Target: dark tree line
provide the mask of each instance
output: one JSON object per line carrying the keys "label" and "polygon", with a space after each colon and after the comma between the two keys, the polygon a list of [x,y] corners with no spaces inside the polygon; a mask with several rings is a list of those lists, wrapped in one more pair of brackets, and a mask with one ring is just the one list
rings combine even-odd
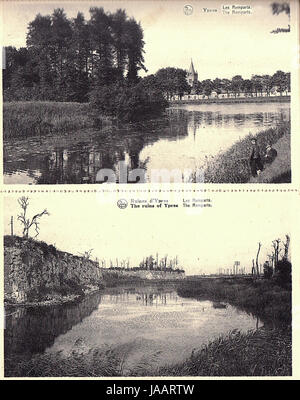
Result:
{"label": "dark tree line", "polygon": [[5,98],[9,100],[48,100],[85,102],[93,89],[118,83],[132,85],[137,83],[139,70],[146,70],[144,65],[143,50],[144,45],[142,28],[134,19],[127,16],[125,11],[120,9],[113,13],[107,13],[101,8],[90,8],[90,20],[86,20],[80,11],[74,19],[67,18],[64,10],[59,8],[54,10],[53,14],[44,16],[38,14],[28,27],[26,48],[17,49],[13,47],[6,47],[6,66],[3,76],[3,83]]}
{"label": "dark tree line", "polygon": [[11,47],[6,47],[6,67],[3,72],[4,101],[20,101],[34,100],[72,102],[90,102],[92,116],[97,124],[103,115],[127,121],[133,121],[159,115],[167,105],[167,101],[175,95],[180,97],[191,92],[205,96],[209,98],[213,91],[218,95],[229,96],[232,92],[236,98],[242,93],[251,96],[266,93],[268,97],[274,89],[282,93],[290,91],[290,73],[278,71],[273,75],[255,75],[250,79],[243,79],[239,74],[231,79],[209,79],[196,83],[192,89],[187,83],[185,70],[171,67],[160,69],[156,74],[140,79],[138,71],[145,70],[144,61],[144,44],[142,27],[132,18],[128,17],[125,10],[120,9],[113,13],[105,12],[103,8],[90,8],[90,16],[88,21],[80,11],[75,18],[69,19],[62,8],[55,9],[52,15],[43,16],[38,14],[28,27],[26,47],[18,49]]}
{"label": "dark tree line", "polygon": [[290,72],[286,73],[282,71],[278,71],[272,75],[254,75],[249,79],[243,79],[242,75],[237,75],[230,79],[223,79],[217,78],[213,80],[209,79],[197,82],[194,88],[195,93],[210,97],[213,91],[218,95],[222,94],[228,97],[232,94],[237,98],[242,93],[249,97],[261,95],[264,93],[269,97],[274,89],[282,95],[290,91],[291,87],[290,78]]}
{"label": "dark tree line", "polygon": [[[134,267],[130,267],[129,259],[123,260],[119,260],[117,257],[116,260],[110,260],[108,265],[108,269],[115,270],[129,270],[136,271],[140,270],[159,271],[182,273],[186,272],[184,270],[179,268],[178,256],[174,257],[170,257],[166,256],[159,258],[158,252],[155,257],[152,255],[143,258],[139,265]],[[101,260],[102,268],[106,268],[107,265],[105,260]]]}
{"label": "dark tree line", "polygon": [[237,75],[230,79],[226,79],[217,78],[213,80],[209,79],[199,81],[192,87],[188,84],[186,78],[187,72],[183,69],[171,67],[159,69],[155,74],[146,76],[143,80],[143,84],[153,89],[162,91],[166,99],[170,100],[174,96],[179,96],[180,98],[185,94],[195,93],[209,98],[214,92],[217,97],[223,96],[228,97],[232,95],[239,97],[242,93],[250,97],[254,97],[261,96],[263,93],[269,97],[274,89],[282,95],[291,91],[290,74],[282,71],[278,71],[272,75],[254,75],[249,79],[243,79],[242,75]]}
{"label": "dark tree line", "polygon": [[166,99],[169,100],[175,95],[182,97],[185,93],[190,93],[191,89],[187,82],[186,76],[187,74],[185,70],[183,69],[172,67],[166,67],[158,70],[155,74],[146,76],[143,80],[143,84],[148,87],[150,87],[158,91],[158,90],[162,91]]}

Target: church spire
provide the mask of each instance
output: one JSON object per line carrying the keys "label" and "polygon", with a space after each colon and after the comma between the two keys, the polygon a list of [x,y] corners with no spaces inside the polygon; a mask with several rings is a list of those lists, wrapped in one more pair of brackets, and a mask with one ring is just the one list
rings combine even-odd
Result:
{"label": "church spire", "polygon": [[191,60],[191,65],[190,63],[189,73],[194,75],[195,73],[195,71],[192,59]]}
{"label": "church spire", "polygon": [[198,73],[195,71],[193,63],[193,61],[191,58],[191,62],[189,70],[187,72],[187,82],[191,87],[195,87],[198,81]]}

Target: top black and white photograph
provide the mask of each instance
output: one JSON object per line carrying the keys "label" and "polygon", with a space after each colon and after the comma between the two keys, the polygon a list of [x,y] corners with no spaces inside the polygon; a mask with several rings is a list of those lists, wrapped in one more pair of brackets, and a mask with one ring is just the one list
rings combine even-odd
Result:
{"label": "top black and white photograph", "polygon": [[223,1],[198,0],[189,2],[177,1],[108,1],[29,2],[11,1],[2,3],[3,33],[2,37],[3,139],[3,181],[5,185],[133,183],[256,184],[291,183],[293,174],[291,164],[291,143],[293,136],[291,129],[291,100],[297,93],[294,84],[298,44],[298,1],[249,0],[225,5]]}

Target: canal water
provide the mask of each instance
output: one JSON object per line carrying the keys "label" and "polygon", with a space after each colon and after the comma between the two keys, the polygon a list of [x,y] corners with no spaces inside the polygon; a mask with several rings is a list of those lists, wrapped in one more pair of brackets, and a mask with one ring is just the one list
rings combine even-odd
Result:
{"label": "canal water", "polygon": [[256,133],[290,119],[290,103],[277,103],[221,104],[208,104],[198,105],[194,104],[174,106],[168,109],[166,117],[157,121],[150,121],[131,126],[107,127],[97,131],[91,129],[72,133],[67,135],[32,137],[25,140],[10,140],[4,142],[4,182],[8,184],[40,184],[97,183],[97,174],[100,169],[109,169],[114,171],[117,181],[119,181],[121,164],[129,171],[138,168],[146,169],[146,180],[150,181],[153,171],[162,169],[171,170],[177,169],[185,176],[189,177],[196,169],[203,168],[211,158],[225,151],[236,142],[251,133]]}
{"label": "canal water", "polygon": [[80,303],[53,307],[29,308],[18,308],[7,312],[5,335],[5,357],[26,360],[37,354],[62,352],[67,355],[75,349],[84,352],[97,348],[101,350],[110,349],[116,349],[123,354],[125,362],[124,370],[130,370],[147,360],[147,365],[154,367],[178,362],[187,358],[193,350],[197,349],[222,335],[237,329],[243,332],[261,327],[262,323],[256,318],[228,304],[216,304],[209,301],[198,301],[194,299],[180,297],[174,288],[160,288],[153,286],[133,287],[116,288],[104,293],[96,293],[83,299]]}

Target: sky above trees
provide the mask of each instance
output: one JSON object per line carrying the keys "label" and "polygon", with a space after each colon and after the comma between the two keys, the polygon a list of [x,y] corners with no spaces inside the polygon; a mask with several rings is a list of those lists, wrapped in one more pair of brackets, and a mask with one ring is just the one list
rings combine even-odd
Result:
{"label": "sky above trees", "polygon": [[[145,257],[158,252],[159,256],[179,257],[179,266],[184,268],[188,274],[197,274],[201,272],[214,273],[221,267],[230,269],[235,261],[240,261],[242,266],[251,271],[251,260],[256,256],[258,241],[262,244],[259,262],[263,263],[271,252],[272,240],[280,238],[284,241],[287,233],[291,235],[291,251],[293,251],[293,233],[291,229],[294,208],[292,203],[299,200],[286,193],[263,193],[254,193],[216,194],[212,197],[213,208],[199,209],[139,209],[128,207],[122,211],[116,205],[119,195],[113,193],[74,193],[70,194],[52,193],[50,202],[48,193],[29,196],[28,217],[46,208],[51,214],[40,221],[40,232],[38,239],[57,246],[58,249],[77,254],[93,249],[92,258],[107,259],[130,259],[130,265],[135,266]],[[14,215],[15,219],[15,234],[22,236],[22,226],[16,220],[20,208],[17,202],[18,196],[5,197],[4,206],[4,234],[10,234],[10,217]],[[146,198],[145,194],[123,195],[130,202],[131,198]],[[170,203],[182,202],[174,192],[169,198]]]}
{"label": "sky above trees", "polygon": [[[46,3],[24,2],[8,2],[2,3],[4,24],[3,45],[25,46],[28,23],[33,20],[37,13],[46,14],[51,14],[55,8],[63,7],[68,17],[73,19],[79,10],[88,18],[88,9],[93,6],[103,6],[105,10],[113,12],[120,8],[125,8],[128,15],[133,17],[140,22],[144,31],[145,49],[145,63],[149,74],[155,73],[159,68],[170,66],[181,68],[188,68],[192,56],[195,67],[198,71],[200,80],[218,77],[225,77],[230,78],[235,75],[241,75],[245,78],[249,78],[253,74],[274,74],[277,70],[290,71],[293,63],[296,63],[297,52],[295,52],[296,36],[295,28],[289,33],[273,34],[269,33],[278,27],[286,27],[289,23],[287,14],[273,15],[270,7],[271,1],[261,0],[250,1],[253,7],[253,14],[242,16],[223,16],[219,10],[223,2],[202,0],[195,2],[191,2],[194,7],[194,13],[189,16],[184,15],[183,8],[186,2],[178,1],[172,1],[172,8],[169,1],[123,1],[65,2],[57,3],[53,1]],[[207,14],[203,12],[202,7],[217,8],[219,12]]]}

